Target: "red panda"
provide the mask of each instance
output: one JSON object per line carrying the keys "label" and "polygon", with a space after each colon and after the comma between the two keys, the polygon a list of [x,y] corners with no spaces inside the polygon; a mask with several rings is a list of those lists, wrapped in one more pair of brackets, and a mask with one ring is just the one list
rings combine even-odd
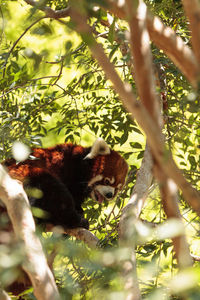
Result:
{"label": "red panda", "polygon": [[[47,212],[45,219],[37,220],[37,222],[55,225],[61,225],[63,229],[81,227],[89,228],[88,222],[83,216],[83,212],[81,205],[86,198],[90,197],[94,200],[100,203],[105,199],[110,200],[114,198],[119,190],[123,187],[128,170],[128,166],[124,159],[115,151],[110,149],[103,139],[97,139],[92,147],[87,148],[69,143],[61,144],[51,148],[39,148],[33,149],[31,156],[35,159],[28,159],[22,162],[18,163],[13,159],[9,159],[3,162],[9,173],[12,177],[22,181],[29,198],[30,204]],[[21,272],[18,280],[13,283],[6,289],[17,295],[26,289],[31,283],[25,273]],[[29,189],[35,188],[41,190],[41,197],[38,198],[28,194]],[[6,213],[5,207],[0,206],[0,215]],[[8,224],[7,230],[12,232],[12,225]]]}
{"label": "red panda", "polygon": [[83,212],[81,205],[88,196],[100,203],[105,199],[109,200],[113,198],[125,183],[125,178],[128,170],[128,166],[124,159],[115,151],[110,149],[104,140],[99,138],[95,142],[92,147],[83,147],[79,145],[75,145],[70,143],[61,144],[51,148],[34,148],[31,156],[35,159],[28,159],[22,162],[18,163],[13,159],[9,159],[3,162],[9,173],[13,177],[23,182],[24,188],[28,191],[32,189],[36,189],[41,191],[39,198],[35,197],[27,192],[31,206],[38,207],[46,212],[45,217],[37,221],[42,223],[62,226],[64,228],[89,227],[88,221],[83,216]]}

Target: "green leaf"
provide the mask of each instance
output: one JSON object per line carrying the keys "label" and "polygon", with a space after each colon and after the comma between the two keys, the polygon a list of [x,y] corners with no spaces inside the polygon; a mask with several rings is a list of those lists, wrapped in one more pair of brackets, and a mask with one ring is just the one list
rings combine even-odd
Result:
{"label": "green leaf", "polygon": [[134,148],[138,149],[142,149],[142,145],[140,143],[136,142],[130,142],[131,147]]}
{"label": "green leaf", "polygon": [[115,36],[115,28],[116,18],[114,18],[112,23],[109,28],[108,39],[111,44],[113,44]]}
{"label": "green leaf", "polygon": [[51,27],[48,25],[44,23],[42,24],[41,25],[37,27],[32,30],[32,34],[39,35],[51,35],[53,33]]}

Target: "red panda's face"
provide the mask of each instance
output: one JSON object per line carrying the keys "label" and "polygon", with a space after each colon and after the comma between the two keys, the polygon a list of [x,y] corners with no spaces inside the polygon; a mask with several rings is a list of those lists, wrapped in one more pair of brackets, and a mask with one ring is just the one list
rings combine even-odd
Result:
{"label": "red panda's face", "polygon": [[93,176],[89,182],[88,185],[91,190],[91,198],[101,203],[102,203],[104,199],[109,200],[113,199],[116,195],[122,188],[124,185],[128,169],[128,166],[124,159],[116,152],[110,149],[110,153],[106,155],[99,155],[94,159]]}
{"label": "red panda's face", "polygon": [[118,192],[118,191],[122,189],[123,185],[124,184],[120,183],[116,186],[115,185],[115,177],[109,178],[108,177],[104,178],[103,175],[97,175],[94,179],[92,187],[91,184],[89,185],[92,189],[91,193],[91,197],[92,199],[101,203],[106,199],[107,200],[111,200],[115,197]]}

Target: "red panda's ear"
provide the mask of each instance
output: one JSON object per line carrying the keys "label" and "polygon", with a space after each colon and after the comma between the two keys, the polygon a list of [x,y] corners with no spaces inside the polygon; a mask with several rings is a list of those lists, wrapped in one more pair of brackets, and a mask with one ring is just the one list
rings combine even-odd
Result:
{"label": "red panda's ear", "polygon": [[101,138],[99,138],[94,142],[93,146],[92,146],[90,151],[84,159],[92,159],[99,155],[106,155],[110,154],[110,149],[106,142]]}

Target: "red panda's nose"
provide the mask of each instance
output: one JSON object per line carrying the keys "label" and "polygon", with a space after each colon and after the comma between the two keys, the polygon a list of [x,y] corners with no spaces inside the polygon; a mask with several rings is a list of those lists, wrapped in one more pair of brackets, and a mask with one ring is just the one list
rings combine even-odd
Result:
{"label": "red panda's nose", "polygon": [[109,199],[113,197],[113,193],[111,192],[109,192],[105,194],[105,196],[108,200]]}

